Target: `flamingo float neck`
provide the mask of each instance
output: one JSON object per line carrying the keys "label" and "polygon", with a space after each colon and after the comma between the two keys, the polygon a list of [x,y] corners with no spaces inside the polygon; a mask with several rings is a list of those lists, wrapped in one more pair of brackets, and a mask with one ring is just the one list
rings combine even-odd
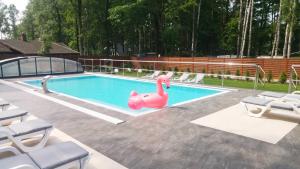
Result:
{"label": "flamingo float neck", "polygon": [[164,93],[164,91],[162,85],[162,81],[163,80],[159,79],[157,81],[157,93],[162,96]]}

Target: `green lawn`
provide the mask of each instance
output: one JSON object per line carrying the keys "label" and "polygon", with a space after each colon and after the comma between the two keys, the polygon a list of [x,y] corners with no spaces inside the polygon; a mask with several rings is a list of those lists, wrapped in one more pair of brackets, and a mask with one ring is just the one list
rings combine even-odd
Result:
{"label": "green lawn", "polygon": [[[254,82],[250,80],[249,81],[241,80],[224,79],[224,86],[227,87],[241,88],[248,89],[253,89],[254,87]],[[265,85],[259,84],[257,89],[259,90],[263,90],[281,92],[288,92],[288,84],[272,83],[265,83]],[[222,83],[221,79],[209,77],[205,77],[204,82],[205,85],[220,86],[222,85]],[[142,72],[144,73],[130,72],[125,71],[124,74],[125,76],[136,77],[141,77],[147,74],[148,73]],[[119,75],[123,75],[123,74],[122,70],[121,72],[117,73]]]}
{"label": "green lawn", "polygon": [[[253,81],[235,80],[224,79],[224,86],[229,87],[242,88],[249,89],[253,89],[254,87],[254,83]],[[260,90],[264,90],[282,92],[288,92],[288,84],[272,83],[265,83],[265,85],[259,84],[257,89]],[[212,78],[208,77],[204,79],[204,83],[207,85],[211,85],[220,86],[222,82],[221,81],[221,80],[217,78]]]}

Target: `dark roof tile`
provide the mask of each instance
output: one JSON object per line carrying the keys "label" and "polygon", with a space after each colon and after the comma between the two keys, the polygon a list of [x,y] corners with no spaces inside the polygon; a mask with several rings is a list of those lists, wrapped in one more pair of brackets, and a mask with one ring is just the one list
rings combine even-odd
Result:
{"label": "dark roof tile", "polygon": [[[0,44],[2,44],[2,45],[10,50],[14,50],[18,51],[23,54],[38,54],[40,50],[42,44],[40,41],[36,40],[28,42],[20,40],[0,40]],[[78,54],[78,52],[70,48],[65,45],[62,45],[58,43],[52,43],[52,46],[50,50],[50,54]],[[1,45],[0,46],[0,52],[2,52],[1,47]]]}

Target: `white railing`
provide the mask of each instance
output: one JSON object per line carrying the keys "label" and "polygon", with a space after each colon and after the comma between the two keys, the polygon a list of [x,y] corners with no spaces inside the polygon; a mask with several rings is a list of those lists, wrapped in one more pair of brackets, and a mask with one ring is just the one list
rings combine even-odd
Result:
{"label": "white railing", "polygon": [[300,68],[300,65],[291,65],[290,70],[289,85],[289,87],[288,92],[291,93],[293,89],[296,89],[297,87],[298,82],[300,82],[298,74],[296,70],[298,68]]}
{"label": "white railing", "polygon": [[[254,68],[255,70],[255,76],[253,77],[252,78],[254,82],[254,88],[255,90],[260,82],[263,86],[264,84],[265,75],[266,73],[265,72],[260,65],[256,64],[247,64],[241,63],[225,62],[227,63],[221,62],[190,62],[168,61],[150,61],[132,60],[128,60],[106,59],[93,59],[79,58],[77,61],[81,63],[84,70],[89,70],[86,68],[91,67],[92,72],[96,71],[95,70],[95,67],[99,68],[99,72],[111,73],[112,74],[114,73],[115,69],[122,70],[123,74],[124,77],[125,75],[125,71],[130,69],[137,72],[136,76],[139,76],[139,74],[146,71],[146,72],[153,71],[157,70],[157,66],[158,64],[179,65],[192,65],[193,68],[198,65],[218,65],[223,66],[223,71],[219,74],[215,74],[207,73],[207,75],[214,75],[221,76],[221,78],[222,88],[224,85],[224,78],[230,76],[225,74],[226,65],[227,66],[238,66]],[[131,63],[132,65],[135,63],[148,63],[152,64],[152,69],[145,69],[139,68],[133,69],[130,67],[126,67],[126,63]],[[115,63],[120,63],[118,64],[122,66],[115,66],[114,67]],[[252,77],[240,76],[239,77],[247,78],[251,78]],[[101,63],[103,62],[107,62],[111,64],[109,64]],[[177,71],[177,73],[182,73],[184,72]],[[161,71],[164,72],[169,72],[167,71]],[[103,70],[104,67],[104,72]],[[191,72],[194,73],[196,72]],[[259,76],[262,75],[261,77]]]}

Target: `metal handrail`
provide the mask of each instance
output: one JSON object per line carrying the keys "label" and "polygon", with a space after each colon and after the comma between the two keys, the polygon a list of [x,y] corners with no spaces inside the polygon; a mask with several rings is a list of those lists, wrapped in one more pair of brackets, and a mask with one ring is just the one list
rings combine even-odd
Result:
{"label": "metal handrail", "polygon": [[149,63],[170,63],[175,64],[173,63],[184,64],[194,64],[211,65],[218,65],[241,66],[257,66],[257,64],[248,64],[240,63],[226,62],[228,63],[220,62],[189,62],[173,61],[149,61],[133,60],[126,60],[110,59],[90,59],[80,58],[77,60],[82,60],[91,61],[95,60],[106,61],[123,62],[132,62]]}
{"label": "metal handrail", "polygon": [[[289,87],[288,92],[290,93],[292,92],[292,88],[293,86],[296,90],[297,86],[297,82],[298,81],[300,80],[297,80],[299,76],[298,75],[298,74],[295,68],[300,68],[300,65],[291,65],[290,75],[289,82]],[[294,80],[293,81],[293,73],[296,75],[296,80]],[[295,85],[294,81],[296,82],[296,83]]]}
{"label": "metal handrail", "polygon": [[[130,60],[110,59],[94,59],[82,58],[78,58],[78,61],[82,60],[85,63],[81,66],[85,67],[88,66],[92,66],[93,71],[94,69],[94,61],[100,61],[99,65],[100,67],[100,73],[101,71],[101,67],[104,67],[101,65],[101,61],[110,61],[112,65],[113,66],[109,66],[112,68],[111,72],[109,73],[113,73],[114,70],[113,69],[119,67],[114,67],[113,64],[115,62],[121,62],[123,63],[122,67],[123,71],[123,76],[124,74],[124,70],[127,69],[124,65],[124,62],[128,62],[135,63],[133,62],[142,63],[153,63],[153,70],[156,70],[156,63],[176,64],[184,64],[203,65],[215,65],[234,66],[239,66],[254,67],[256,70],[254,84],[254,89],[256,89],[259,82],[260,83],[264,85],[264,78],[266,73],[265,72],[261,66],[257,64],[250,64],[240,63],[226,62],[228,63],[220,62],[190,62],[170,61],[154,61],[134,60]],[[222,88],[224,84],[224,78],[225,74],[224,70],[221,76],[222,76]],[[264,73],[263,74],[263,76],[262,81],[259,77],[260,72]],[[88,65],[87,66],[86,61],[91,61],[92,63],[92,65]],[[145,70],[147,69],[143,69],[141,70]]]}

